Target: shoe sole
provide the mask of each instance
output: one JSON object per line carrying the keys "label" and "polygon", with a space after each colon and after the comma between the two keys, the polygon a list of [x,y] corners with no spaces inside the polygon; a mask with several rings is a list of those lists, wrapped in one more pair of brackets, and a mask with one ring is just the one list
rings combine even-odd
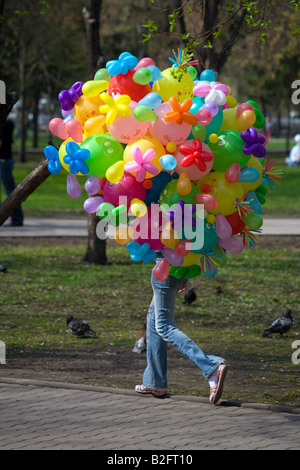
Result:
{"label": "shoe sole", "polygon": [[221,396],[223,392],[223,387],[227,372],[227,366],[225,365],[221,366],[221,367],[218,384],[215,396],[211,402],[212,404],[216,404],[221,397]]}
{"label": "shoe sole", "polygon": [[158,398],[162,398],[166,396],[167,395],[167,391],[165,392],[161,392],[154,389],[150,389],[138,390],[135,388],[135,391],[139,394],[144,395],[151,394],[155,397]]}

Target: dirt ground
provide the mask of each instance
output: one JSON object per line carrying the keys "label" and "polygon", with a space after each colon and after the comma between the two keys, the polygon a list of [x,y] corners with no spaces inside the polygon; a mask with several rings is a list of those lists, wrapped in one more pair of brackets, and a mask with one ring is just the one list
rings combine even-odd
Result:
{"label": "dirt ground", "polygon": [[[85,351],[77,351],[76,347],[68,349],[64,348],[54,351],[46,350],[36,353],[15,352],[7,355],[7,361],[5,365],[0,365],[0,377],[7,377],[27,379],[33,379],[99,386],[114,387],[128,389],[133,389],[135,384],[141,383],[143,371],[146,365],[146,352],[139,354],[132,352],[132,347],[107,348],[99,351],[96,340],[92,339],[74,339],[74,341],[87,341],[87,347]],[[182,393],[196,393],[208,397],[208,386],[201,373],[194,365],[170,346],[168,356],[168,376],[169,386],[174,392],[178,390]],[[300,250],[300,237],[274,237],[262,237],[259,244],[260,248],[281,247],[293,247]],[[233,380],[229,389],[234,390],[235,384],[242,390],[238,399],[243,400],[247,397],[250,401],[248,385],[242,374],[246,371],[236,369],[234,365],[234,357],[232,357],[232,368],[229,368],[228,381]],[[1,239],[1,243],[8,246],[16,245],[20,243],[24,244],[43,243],[43,239]],[[60,238],[47,239],[47,244],[52,243],[56,245],[66,243],[66,239]],[[67,243],[77,244],[80,240],[67,238]]]}

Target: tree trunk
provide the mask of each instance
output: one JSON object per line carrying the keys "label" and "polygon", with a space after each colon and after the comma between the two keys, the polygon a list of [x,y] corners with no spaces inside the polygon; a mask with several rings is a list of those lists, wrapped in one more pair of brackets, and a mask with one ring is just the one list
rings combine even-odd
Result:
{"label": "tree trunk", "polygon": [[6,199],[0,206],[0,227],[8,219],[15,209],[15,208],[20,206],[34,190],[50,176],[50,173],[48,169],[48,160],[44,159],[14,190]]}
{"label": "tree trunk", "polygon": [[[101,54],[99,30],[100,24],[100,16],[102,0],[87,0],[87,6],[83,10],[83,15],[85,23],[87,56],[90,79],[92,79],[98,69],[105,66],[105,61]],[[83,260],[90,263],[105,265],[107,261],[106,252],[106,239],[102,240],[97,237],[96,230],[97,223],[99,220],[95,214],[88,214],[88,244],[87,251]]]}

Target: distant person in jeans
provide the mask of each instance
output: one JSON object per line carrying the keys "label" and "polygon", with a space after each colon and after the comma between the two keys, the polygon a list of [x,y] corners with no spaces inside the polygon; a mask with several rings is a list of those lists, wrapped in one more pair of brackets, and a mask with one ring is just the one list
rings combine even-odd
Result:
{"label": "distant person in jeans", "polygon": [[[13,175],[14,160],[12,154],[12,148],[14,125],[13,121],[8,119],[4,125],[0,134],[0,181],[4,188],[5,192],[7,196],[15,189],[15,183]],[[11,214],[11,226],[23,226],[23,213],[21,207],[19,207]]]}

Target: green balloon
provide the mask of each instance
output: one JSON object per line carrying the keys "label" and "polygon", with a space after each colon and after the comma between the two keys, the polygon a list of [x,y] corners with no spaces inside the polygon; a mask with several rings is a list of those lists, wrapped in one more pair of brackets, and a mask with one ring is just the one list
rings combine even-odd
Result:
{"label": "green balloon", "polygon": [[150,83],[152,79],[152,75],[151,71],[147,68],[145,67],[141,67],[135,72],[132,78],[134,82],[140,85],[146,85]]}
{"label": "green balloon", "polygon": [[160,194],[159,203],[163,212],[166,212],[172,205],[174,208],[179,200],[183,200],[187,204],[195,204],[194,196],[199,192],[195,184],[192,184],[192,188],[191,192],[187,195],[183,196],[184,195],[179,194],[176,188],[178,180],[174,180],[166,184],[162,190]]}
{"label": "green balloon", "polygon": [[219,140],[215,143],[207,143],[212,151],[214,157],[213,164],[213,169],[216,171],[226,172],[227,169],[234,163],[238,162],[242,169],[250,159],[250,155],[245,155],[243,152],[243,147],[245,143],[241,138],[239,132],[231,130],[227,130],[219,133]]}
{"label": "green balloon", "polygon": [[261,227],[263,223],[263,219],[261,215],[256,213],[251,213],[247,214],[247,216],[243,214],[241,218],[242,218],[243,222],[246,224],[249,229],[253,230],[257,230]]}
{"label": "green balloon", "polygon": [[82,148],[88,149],[91,155],[86,161],[87,164],[90,170],[89,175],[96,175],[100,177],[105,177],[107,169],[112,165],[118,161],[123,160],[124,146],[112,137],[112,136],[105,134],[96,134],[84,140],[80,146]]}
{"label": "green balloon", "polygon": [[95,75],[94,78],[95,81],[101,80],[105,80],[109,82],[110,82],[111,78],[110,74],[109,74],[107,69],[106,68],[102,68],[98,70]]}
{"label": "green balloon", "polygon": [[134,116],[138,121],[143,122],[151,122],[156,120],[157,118],[157,116],[155,112],[146,106],[140,105],[138,105],[134,110]]}
{"label": "green balloon", "polygon": [[203,142],[204,142],[206,135],[206,129],[204,125],[200,124],[196,124],[196,125],[192,127],[192,133],[195,138],[200,140]]}

